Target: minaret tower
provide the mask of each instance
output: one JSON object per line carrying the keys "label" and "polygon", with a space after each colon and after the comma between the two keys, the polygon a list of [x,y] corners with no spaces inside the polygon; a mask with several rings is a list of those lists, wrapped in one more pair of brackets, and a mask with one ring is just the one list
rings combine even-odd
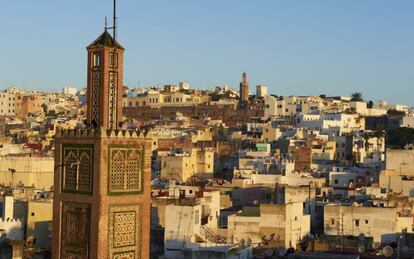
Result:
{"label": "minaret tower", "polygon": [[88,54],[87,101],[87,123],[95,127],[100,126],[109,129],[116,129],[121,126],[122,118],[123,62],[123,58],[124,48],[118,43],[114,39],[105,28],[105,32],[87,47]]}
{"label": "minaret tower", "polygon": [[[107,28],[99,37],[88,46],[87,78],[87,124],[85,129],[59,130],[56,135],[55,146],[54,200],[53,209],[53,237],[52,258],[88,259],[95,258],[109,259],[149,258],[150,233],[151,171],[151,140],[147,138],[140,131],[122,129],[122,108],[121,108],[124,48],[116,41],[116,19],[114,14],[114,24],[112,28]],[[113,36],[106,30],[114,29]],[[116,5],[114,0],[114,11]]]}
{"label": "minaret tower", "polygon": [[247,76],[246,72],[243,72],[242,78],[242,82],[240,84],[240,88],[239,93],[240,91],[240,97],[239,104],[240,108],[246,108],[248,103],[249,93],[249,84],[247,80]]}

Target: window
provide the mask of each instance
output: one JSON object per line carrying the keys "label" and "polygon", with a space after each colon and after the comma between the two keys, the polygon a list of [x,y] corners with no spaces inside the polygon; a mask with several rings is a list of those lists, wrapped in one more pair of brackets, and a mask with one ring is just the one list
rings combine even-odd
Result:
{"label": "window", "polygon": [[365,224],[368,224],[370,222],[367,220],[365,220]]}
{"label": "window", "polygon": [[94,53],[93,56],[93,67],[99,67],[100,65],[100,53]]}
{"label": "window", "polygon": [[36,214],[33,212],[32,211],[31,216],[34,216]]}
{"label": "window", "polygon": [[355,226],[358,227],[359,227],[359,222],[360,224],[359,219],[356,219],[355,222]]}
{"label": "window", "polygon": [[330,221],[331,221],[331,225],[334,225],[335,223],[335,219],[332,218]]}
{"label": "window", "polygon": [[335,179],[334,182],[336,184],[340,183],[339,182],[338,179]]}
{"label": "window", "polygon": [[112,67],[116,66],[117,57],[118,56],[114,55],[114,53],[110,53],[109,56],[109,66]]}

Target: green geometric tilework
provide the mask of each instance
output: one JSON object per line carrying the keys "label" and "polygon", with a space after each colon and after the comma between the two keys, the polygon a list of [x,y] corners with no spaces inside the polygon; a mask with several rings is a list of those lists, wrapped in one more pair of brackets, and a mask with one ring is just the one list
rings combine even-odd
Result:
{"label": "green geometric tilework", "polygon": [[110,146],[109,151],[108,178],[108,192],[110,195],[137,194],[142,192],[143,176],[142,174],[143,170],[143,151],[142,147],[140,148],[115,145],[117,146]]}
{"label": "green geometric tilework", "polygon": [[62,234],[61,245],[61,258],[89,258],[89,241],[90,219],[91,213],[90,204],[81,203],[73,202],[62,202],[61,227]]}
{"label": "green geometric tilework", "polygon": [[83,144],[62,144],[62,157],[61,161],[62,175],[62,192],[77,193],[90,194],[92,191],[93,167],[93,145]]}
{"label": "green geometric tilework", "polygon": [[127,251],[129,252],[125,252],[117,253],[113,255],[113,259],[134,259],[135,253],[134,251]]}
{"label": "green geometric tilework", "polygon": [[138,204],[122,204],[120,205],[110,205],[108,213],[108,253],[110,258],[125,258],[123,257],[116,257],[124,254],[127,255],[132,253],[134,257],[124,257],[127,258],[140,258],[141,244],[142,240],[141,223],[141,217],[142,205]]}

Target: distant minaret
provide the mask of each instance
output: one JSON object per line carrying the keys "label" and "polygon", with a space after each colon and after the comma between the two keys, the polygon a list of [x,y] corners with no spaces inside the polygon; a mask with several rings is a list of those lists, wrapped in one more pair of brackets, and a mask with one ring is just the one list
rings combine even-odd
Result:
{"label": "distant minaret", "polygon": [[240,102],[239,100],[240,107],[244,108],[248,104],[249,92],[249,85],[247,80],[247,76],[246,72],[243,72],[242,78],[242,82],[240,84]]}

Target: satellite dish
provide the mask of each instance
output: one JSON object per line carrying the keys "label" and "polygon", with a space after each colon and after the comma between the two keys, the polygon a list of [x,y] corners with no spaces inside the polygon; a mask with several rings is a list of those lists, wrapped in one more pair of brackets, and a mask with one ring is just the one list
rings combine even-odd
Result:
{"label": "satellite dish", "polygon": [[379,242],[375,242],[372,244],[372,248],[374,249],[378,249],[379,248],[381,244]]}
{"label": "satellite dish", "polygon": [[285,255],[286,254],[286,250],[283,248],[282,248],[278,250],[278,255],[281,257]]}
{"label": "satellite dish", "polygon": [[264,253],[266,257],[270,257],[273,256],[274,252],[272,249],[267,249],[267,251],[266,249]]}
{"label": "satellite dish", "polygon": [[386,257],[391,257],[393,253],[393,248],[390,246],[385,246],[382,250],[383,255]]}
{"label": "satellite dish", "polygon": [[245,239],[242,238],[242,240],[241,238],[239,242],[240,246],[244,246],[245,244]]}
{"label": "satellite dish", "polygon": [[268,242],[272,240],[272,239],[271,235],[265,235],[263,238],[263,240]]}
{"label": "satellite dish", "polygon": [[358,247],[358,252],[362,254],[363,253],[365,252],[365,245],[363,244],[359,244]]}
{"label": "satellite dish", "polygon": [[34,236],[30,236],[26,239],[25,244],[27,246],[32,246],[35,242],[35,238]]}
{"label": "satellite dish", "polygon": [[294,253],[295,251],[296,250],[292,247],[290,247],[287,249],[287,253],[290,254]]}
{"label": "satellite dish", "polygon": [[405,246],[402,246],[401,250],[403,250],[401,251],[405,253],[408,252],[409,249],[407,245],[403,245]]}

